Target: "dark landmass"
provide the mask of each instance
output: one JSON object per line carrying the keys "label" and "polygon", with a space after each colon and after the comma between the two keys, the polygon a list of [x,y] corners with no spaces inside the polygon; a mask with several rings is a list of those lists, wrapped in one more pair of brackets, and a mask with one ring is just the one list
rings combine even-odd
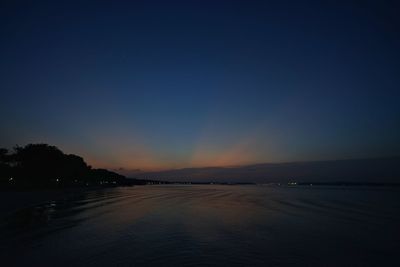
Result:
{"label": "dark landmass", "polygon": [[128,186],[161,183],[161,181],[127,178],[120,174],[104,169],[97,169],[93,168],[86,163],[82,157],[71,154],[65,154],[56,147],[45,144],[29,144],[23,147],[16,146],[11,153],[6,149],[0,147],[0,189],[5,190],[34,190],[69,188],[92,187]]}
{"label": "dark landmass", "polygon": [[390,183],[368,182],[299,182],[291,181],[287,183],[280,183],[276,182],[270,183],[262,183],[240,182],[171,182],[168,184],[178,184],[183,185],[187,184],[192,185],[233,185],[231,186],[238,185],[259,185],[282,186],[337,186],[356,186],[377,187],[381,186],[390,187],[400,187],[400,183]]}
{"label": "dark landmass", "polygon": [[389,157],[385,158],[356,159],[344,160],[304,162],[258,164],[238,167],[221,167],[191,168],[154,172],[149,172],[137,173],[136,176],[141,178],[171,181],[194,182],[235,183],[287,183],[291,181],[295,181],[299,183],[336,183],[357,183],[368,183],[387,184],[400,182],[400,157]]}
{"label": "dark landmass", "polygon": [[136,179],[126,177],[115,172],[104,169],[95,169],[88,165],[81,156],[70,154],[65,154],[56,147],[45,144],[30,144],[23,147],[16,146],[11,153],[6,149],[0,147],[0,190],[30,190],[66,188],[127,186],[151,184],[165,184],[169,183],[180,184],[216,184],[235,185],[277,183],[293,185],[342,185],[353,186],[362,185],[367,186],[398,185],[400,181],[400,157],[361,159],[326,161],[258,164],[238,167],[222,167],[190,168],[157,172],[136,172]]}

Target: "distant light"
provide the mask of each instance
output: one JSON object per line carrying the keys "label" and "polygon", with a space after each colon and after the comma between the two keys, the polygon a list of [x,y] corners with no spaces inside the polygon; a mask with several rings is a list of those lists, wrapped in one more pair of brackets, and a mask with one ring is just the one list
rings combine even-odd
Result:
{"label": "distant light", "polygon": [[61,180],[57,178],[56,181],[57,182],[59,182]]}
{"label": "distant light", "polygon": [[12,176],[10,179],[9,177],[9,181],[13,181],[13,180]]}

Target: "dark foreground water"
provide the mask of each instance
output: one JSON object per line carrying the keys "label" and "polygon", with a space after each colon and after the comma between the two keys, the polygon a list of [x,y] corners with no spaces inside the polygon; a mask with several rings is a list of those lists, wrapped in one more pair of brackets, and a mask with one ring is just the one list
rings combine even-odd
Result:
{"label": "dark foreground water", "polygon": [[0,227],[0,266],[216,266],[400,266],[400,190],[396,188],[330,187],[295,187],[196,185],[192,186],[141,186],[129,188],[116,188],[82,193],[57,201],[53,201],[12,213],[2,220]]}

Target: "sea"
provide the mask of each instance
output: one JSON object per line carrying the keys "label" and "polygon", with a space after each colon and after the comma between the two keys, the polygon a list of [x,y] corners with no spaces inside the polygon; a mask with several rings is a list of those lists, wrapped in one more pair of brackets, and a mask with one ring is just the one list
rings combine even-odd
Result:
{"label": "sea", "polygon": [[266,185],[148,185],[143,186],[108,188],[71,194],[19,209],[3,216],[0,225],[0,266],[242,266],[400,266],[400,188],[379,186],[288,186]]}

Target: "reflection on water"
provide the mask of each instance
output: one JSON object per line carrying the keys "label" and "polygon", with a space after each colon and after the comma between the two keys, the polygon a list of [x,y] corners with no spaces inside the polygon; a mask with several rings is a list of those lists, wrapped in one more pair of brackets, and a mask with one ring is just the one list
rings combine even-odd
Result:
{"label": "reflection on water", "polygon": [[88,192],[60,201],[54,201],[19,211],[2,222],[0,230],[1,237],[0,246],[2,259],[9,265],[44,266],[50,265],[81,266],[95,265],[150,266],[359,266],[399,266],[400,261],[395,257],[398,252],[400,237],[398,227],[400,223],[400,195],[398,189],[386,188],[299,187],[288,188],[263,186],[245,186],[198,185],[192,186],[145,186],[129,188],[117,188]]}

